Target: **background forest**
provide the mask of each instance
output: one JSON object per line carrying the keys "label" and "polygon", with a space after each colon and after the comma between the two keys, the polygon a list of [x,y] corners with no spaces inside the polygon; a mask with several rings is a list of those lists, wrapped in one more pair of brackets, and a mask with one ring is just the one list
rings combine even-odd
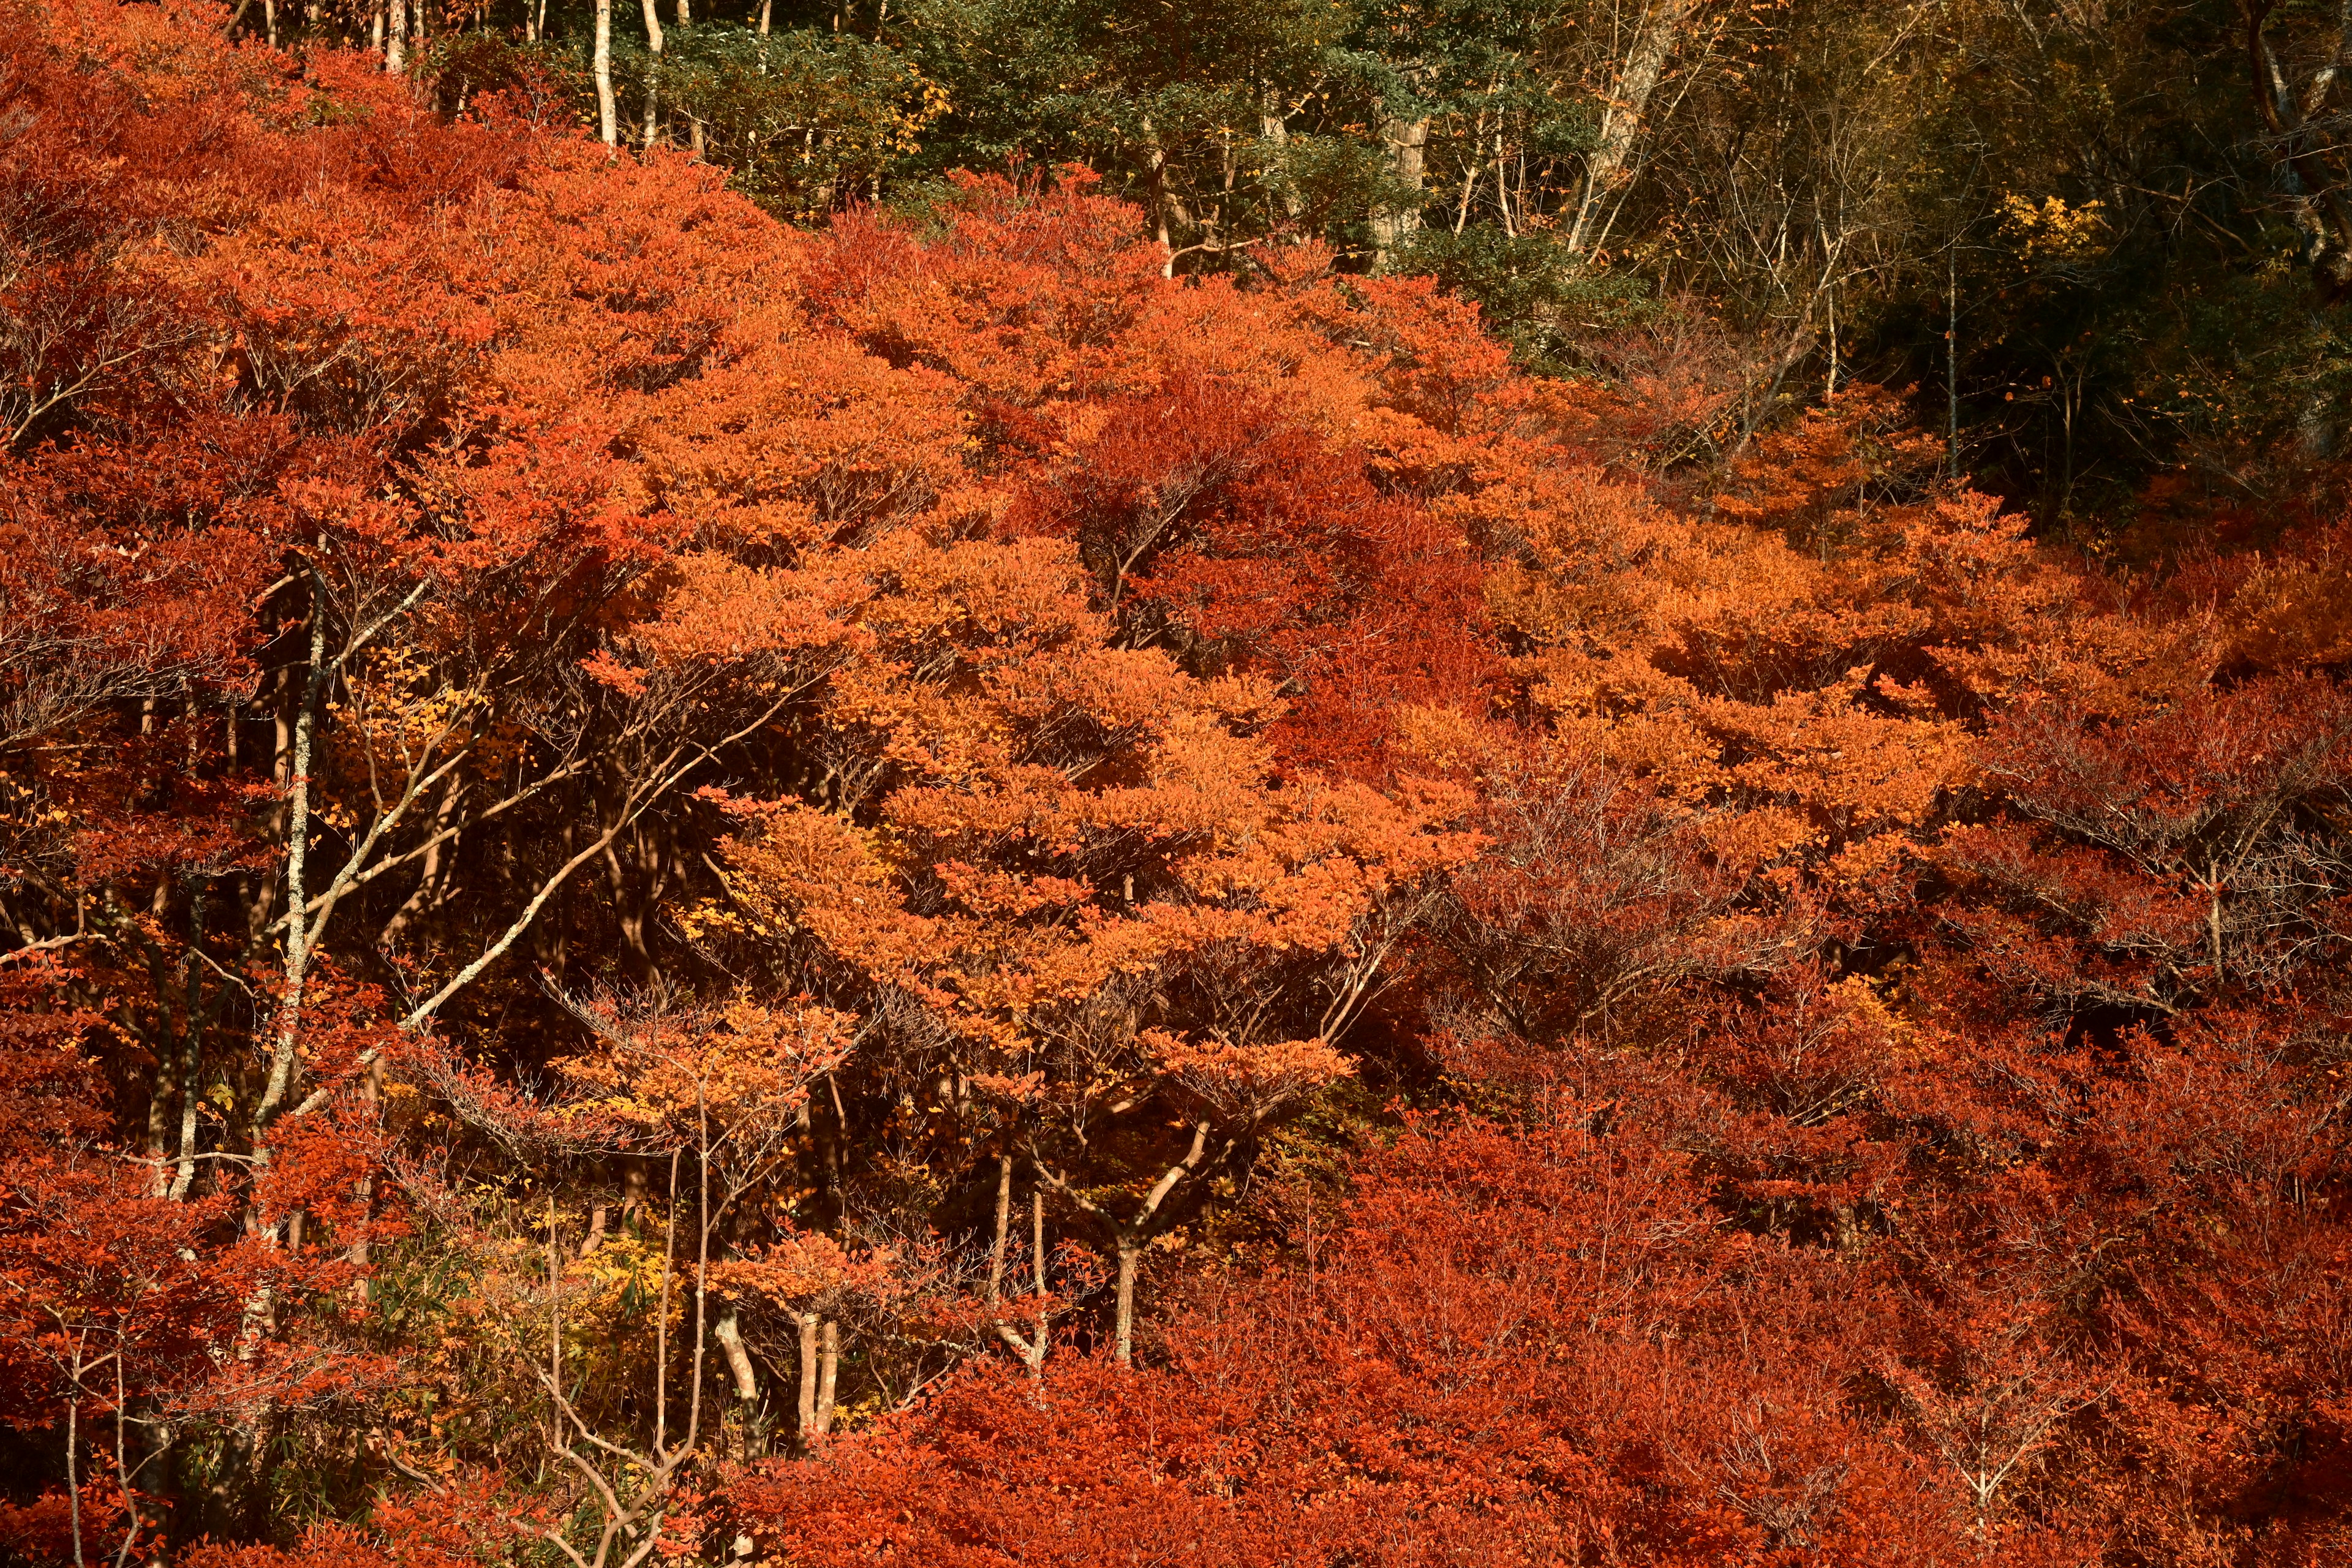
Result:
{"label": "background forest", "polygon": [[0,1556],[37,1565],[1147,1564],[2329,1564],[2351,1558],[2352,537],[2343,521],[2347,15],[2321,5],[1659,0],[1485,7],[938,1],[760,12],[0,3]]}

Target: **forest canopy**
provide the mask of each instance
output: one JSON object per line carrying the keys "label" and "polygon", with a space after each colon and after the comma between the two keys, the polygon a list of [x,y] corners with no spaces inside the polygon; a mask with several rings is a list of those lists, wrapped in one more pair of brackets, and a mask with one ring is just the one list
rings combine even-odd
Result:
{"label": "forest canopy", "polygon": [[2351,1557],[2352,574],[2336,342],[2352,283],[2336,11],[2294,5],[1661,0],[1459,6],[950,0],[757,9],[0,2],[0,1559],[45,1568],[713,1564],[2050,1564],[2315,1568]]}

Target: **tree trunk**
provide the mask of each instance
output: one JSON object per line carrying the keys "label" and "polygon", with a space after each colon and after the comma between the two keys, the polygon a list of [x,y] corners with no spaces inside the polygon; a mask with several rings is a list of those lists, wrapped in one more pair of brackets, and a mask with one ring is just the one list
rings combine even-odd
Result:
{"label": "tree trunk", "polygon": [[816,1413],[819,1384],[818,1357],[818,1315],[813,1311],[798,1314],[799,1338],[799,1384],[797,1438],[801,1452],[805,1454],[813,1448],[816,1436]]}
{"label": "tree trunk", "polygon": [[[323,583],[313,572],[310,587],[309,658],[299,710],[294,717],[288,783],[289,789],[286,831],[287,932],[284,942],[285,987],[273,1022],[276,1039],[269,1078],[252,1118],[256,1140],[290,1091],[296,1070],[300,1016],[310,964],[307,866],[312,762],[317,712],[327,682],[326,626],[327,604]],[[398,70],[403,0],[393,0],[393,24],[387,45],[387,70]]]}
{"label": "tree trunk", "polygon": [[613,83],[611,62],[612,0],[594,0],[594,37],[592,71],[598,97],[600,139],[608,146],[617,146],[617,107]]}
{"label": "tree trunk", "polygon": [[840,1343],[838,1321],[827,1319],[823,1322],[821,1331],[820,1373],[814,1408],[814,1436],[821,1441],[829,1434],[835,1405]]}
{"label": "tree trunk", "polygon": [[1132,1365],[1132,1352],[1135,1287],[1144,1244],[1142,1237],[1121,1235],[1117,1245],[1117,1281],[1115,1334],[1115,1355],[1118,1363],[1124,1367]]}
{"label": "tree trunk", "polygon": [[1299,216],[1302,205],[1300,198],[1289,177],[1286,123],[1280,88],[1272,82],[1261,85],[1260,137],[1273,151],[1273,172],[1278,184],[1278,202],[1286,216],[1294,220]]}
{"label": "tree trunk", "polygon": [[2217,987],[2225,980],[2222,914],[2222,886],[2217,861],[2209,859],[2207,882],[2209,901],[2208,922],[2211,961]]}
{"label": "tree trunk", "polygon": [[[1400,184],[1416,195],[1423,189],[1426,145],[1431,123],[1426,117],[1410,121],[1389,121],[1383,125],[1383,138],[1390,151],[1392,174]],[[1385,207],[1372,216],[1371,226],[1375,247],[1374,270],[1383,269],[1394,250],[1421,227],[1421,204],[1416,198],[1410,206]]]}
{"label": "tree trunk", "polygon": [[1651,0],[1603,113],[1595,146],[1587,158],[1583,187],[1566,246],[1572,254],[1600,247],[1609,226],[1601,215],[1629,178],[1627,167],[1651,99],[1685,26],[1696,7],[1697,0]]}
{"label": "tree trunk", "polygon": [[2325,151],[2334,144],[2325,131],[2314,131],[2314,122],[2333,123],[2330,100],[2352,58],[2352,12],[2340,12],[2333,37],[2326,42],[2323,65],[2301,94],[2291,86],[2288,72],[2272,47],[2265,27],[2279,7],[2273,0],[2248,0],[2243,7],[2252,95],[2276,150],[2273,155],[2294,184],[2294,221],[2306,236],[2305,254],[2324,295],[2332,300],[2352,291],[2352,207],[2335,172],[2325,161]]}
{"label": "tree trunk", "polygon": [[763,1457],[764,1435],[760,1419],[759,1389],[756,1368],[743,1339],[737,1312],[730,1309],[715,1322],[712,1331],[733,1380],[740,1418],[740,1458],[746,1461]]}
{"label": "tree trunk", "polygon": [[[1187,1154],[1165,1171],[1130,1215],[1116,1216],[1079,1191],[1041,1160],[1035,1162],[1038,1175],[1102,1225],[1113,1245],[1117,1260],[1117,1290],[1115,1329],[1116,1359],[1121,1366],[1131,1365],[1134,1311],[1134,1289],[1142,1253],[1152,1237],[1164,1232],[1172,1222],[1176,1210],[1168,1206],[1169,1199],[1189,1182],[1195,1182],[1238,1146],[1233,1140],[1224,1141],[1211,1159],[1211,1121],[1196,1121]],[[1040,1277],[1040,1308],[1044,1306],[1042,1273]],[[1042,1256],[1042,1211],[1038,1222]]]}
{"label": "tree trunk", "polygon": [[654,145],[658,132],[657,74],[665,47],[665,37],[657,14],[656,0],[641,0],[641,7],[647,37],[649,55],[646,71],[645,116],[642,145],[649,150]]}
{"label": "tree trunk", "polygon": [[1166,189],[1165,152],[1151,119],[1146,115],[1140,121],[1147,174],[1147,205],[1156,237],[1164,250],[1170,253],[1163,266],[1163,276],[1172,276],[1174,239]]}
{"label": "tree trunk", "polygon": [[[1032,1191],[1031,1219],[1034,1310],[1031,1333],[1026,1337],[1001,1321],[995,1326],[999,1337],[1019,1356],[1034,1379],[1042,1379],[1042,1368],[1048,1353],[1050,1323],[1043,1186],[1034,1184]],[[1008,1248],[1013,1158],[1006,1154],[1000,1156],[1000,1174],[995,1212],[995,1227],[985,1300],[992,1306],[999,1302]]]}
{"label": "tree trunk", "polygon": [[1042,1369],[1049,1351],[1049,1318],[1044,1197],[1042,1188],[1032,1188],[1032,1231],[1034,1310],[1031,1340],[1024,1359],[1034,1381],[1042,1381]]}

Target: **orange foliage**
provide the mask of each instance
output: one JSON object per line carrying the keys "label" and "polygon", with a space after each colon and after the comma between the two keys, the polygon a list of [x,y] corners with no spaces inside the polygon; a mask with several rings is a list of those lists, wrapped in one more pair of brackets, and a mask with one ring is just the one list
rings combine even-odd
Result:
{"label": "orange foliage", "polygon": [[[41,1469],[0,1501],[9,1551],[33,1561],[164,1552],[190,1563],[498,1562],[552,1550],[794,1562],[2321,1563],[2340,1556],[2352,1484],[2344,1145],[2352,763],[2341,529],[2140,581],[2107,577],[1943,475],[1899,396],[1864,386],[1759,437],[1709,484],[1662,457],[1720,406],[1698,350],[1603,385],[1536,382],[1429,279],[1349,275],[1307,243],[1181,283],[1088,174],[963,178],[924,232],[873,211],[787,231],[682,155],[623,155],[492,103],[450,120],[331,50],[289,61],[157,8],[74,3],[0,28],[0,68],[54,142],[1,170],[0,890],[0,1411]],[[255,1519],[265,1454],[297,1438],[355,1479],[334,1523]],[[793,1458],[764,1453],[777,1366],[800,1373]],[[207,1445],[216,1486],[160,1457]]]}

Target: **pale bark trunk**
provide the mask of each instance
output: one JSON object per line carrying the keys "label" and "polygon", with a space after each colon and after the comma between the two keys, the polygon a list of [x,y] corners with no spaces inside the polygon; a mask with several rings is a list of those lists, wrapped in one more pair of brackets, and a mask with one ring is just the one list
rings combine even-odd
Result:
{"label": "pale bark trunk", "polygon": [[[287,893],[289,912],[284,959],[285,989],[275,1022],[276,1039],[270,1075],[253,1119],[257,1132],[284,1100],[292,1086],[301,1010],[310,963],[308,908],[307,856],[310,810],[310,767],[313,756],[317,711],[327,679],[326,625],[327,605],[324,585],[314,574],[311,584],[310,650],[299,708],[293,721],[287,834]],[[387,70],[398,70],[400,0],[394,0],[394,26],[387,47]]]}
{"label": "pale bark trunk", "polygon": [[[1049,1319],[1043,1186],[1032,1186],[1031,1218],[1034,1308],[1031,1333],[1026,1337],[1001,1321],[995,1326],[998,1336],[1019,1356],[1034,1379],[1041,1378],[1049,1346]],[[992,1307],[1000,1300],[1009,1242],[1013,1158],[1010,1154],[1000,1156],[1000,1176],[995,1214],[995,1229],[985,1299]]]}
{"label": "pale bark trunk", "polygon": [[379,937],[379,946],[387,949],[398,948],[413,923],[437,907],[447,896],[450,866],[457,860],[457,842],[454,837],[445,837],[455,820],[467,782],[461,773],[453,773],[442,792],[432,820],[431,832],[416,887],[386,922]]}
{"label": "pale bark trunk", "polygon": [[1115,1337],[1115,1356],[1119,1366],[1130,1366],[1132,1363],[1135,1289],[1143,1247],[1142,1239],[1122,1237],[1117,1247],[1117,1280]]}
{"label": "pale bark trunk", "polygon": [[[1425,174],[1425,153],[1431,122],[1425,118],[1409,121],[1389,121],[1383,127],[1383,137],[1390,151],[1392,172],[1399,182],[1414,193],[1423,191]],[[1382,209],[1374,215],[1371,225],[1375,247],[1374,270],[1383,268],[1394,250],[1421,227],[1421,209],[1417,201],[1411,205]]]}
{"label": "pale bark trunk", "polygon": [[[149,1157],[153,1163],[153,1196],[183,1198],[194,1176],[197,1117],[199,1058],[203,1023],[202,973],[198,966],[197,944],[202,939],[206,885],[201,879],[191,881],[188,928],[189,951],[181,966],[182,1027],[176,1065],[169,1053],[159,1053],[149,1113]],[[180,1114],[176,1172],[170,1159],[170,1112],[175,1102]]]}
{"label": "pale bark trunk", "polygon": [[2209,860],[2208,888],[2209,900],[2208,923],[2212,964],[2217,986],[2225,979],[2222,913],[2222,889],[2217,861]]}
{"label": "pale bark trunk", "polygon": [[761,1458],[764,1446],[758,1412],[760,1393],[756,1369],[741,1333],[738,1314],[731,1309],[716,1321],[711,1332],[719,1347],[734,1385],[740,1419],[740,1458],[746,1460]]}
{"label": "pale bark trunk", "polygon": [[1032,1188],[1032,1215],[1034,1310],[1031,1341],[1024,1359],[1034,1379],[1042,1379],[1042,1370],[1049,1351],[1049,1320],[1044,1197],[1042,1189]]}
{"label": "pale bark trunk", "polygon": [[798,1438],[803,1453],[812,1447],[816,1435],[816,1409],[818,1394],[818,1314],[805,1312],[798,1315],[799,1344]]}
{"label": "pale bark trunk", "polygon": [[1603,116],[1595,146],[1587,158],[1584,184],[1566,247],[1575,253],[1598,245],[1607,229],[1601,216],[1626,181],[1626,168],[1646,115],[1648,104],[1698,0],[1650,0]]}
{"label": "pale bark trunk", "polygon": [[1302,205],[1297,191],[1289,183],[1286,122],[1280,89],[1272,83],[1261,87],[1260,139],[1275,149],[1274,162],[1276,176],[1282,183],[1278,202],[1286,216],[1294,220],[1300,216]]}
{"label": "pale bark trunk", "polygon": [[821,1328],[820,1372],[814,1411],[814,1436],[821,1440],[829,1434],[835,1406],[840,1345],[838,1321],[825,1320]]}
{"label": "pale bark trunk", "polygon": [[642,145],[649,149],[654,145],[658,131],[658,114],[656,78],[665,46],[664,32],[657,14],[656,0],[641,0],[641,7],[647,37],[649,54],[646,82],[646,106]]}
{"label": "pale bark trunk", "polygon": [[608,146],[617,146],[617,107],[613,82],[611,62],[612,0],[594,0],[594,31],[592,71],[598,96],[600,139]]}
{"label": "pale bark trunk", "polygon": [[741,1335],[739,1316],[730,1310],[714,1322],[712,1335],[719,1344],[734,1383],[739,1400],[749,1403],[758,1396],[756,1370]]}
{"label": "pale bark trunk", "polygon": [[[1039,1176],[1103,1225],[1110,1237],[1117,1259],[1115,1353],[1120,1366],[1131,1365],[1135,1286],[1144,1248],[1171,1224],[1173,1211],[1164,1206],[1181,1185],[1201,1176],[1213,1163],[1210,1142],[1212,1123],[1204,1120],[1195,1123],[1186,1156],[1165,1171],[1129,1216],[1118,1217],[1076,1189],[1040,1160],[1035,1165]],[[1234,1145],[1227,1142],[1215,1152],[1218,1161],[1232,1152]],[[1042,1250],[1042,1215],[1038,1230]],[[1042,1275],[1039,1302],[1043,1307]]]}
{"label": "pale bark trunk", "polygon": [[1163,277],[1172,277],[1174,261],[1174,235],[1166,184],[1166,156],[1155,126],[1147,115],[1141,121],[1146,166],[1148,172],[1147,202],[1156,237],[1167,255],[1162,267]]}

